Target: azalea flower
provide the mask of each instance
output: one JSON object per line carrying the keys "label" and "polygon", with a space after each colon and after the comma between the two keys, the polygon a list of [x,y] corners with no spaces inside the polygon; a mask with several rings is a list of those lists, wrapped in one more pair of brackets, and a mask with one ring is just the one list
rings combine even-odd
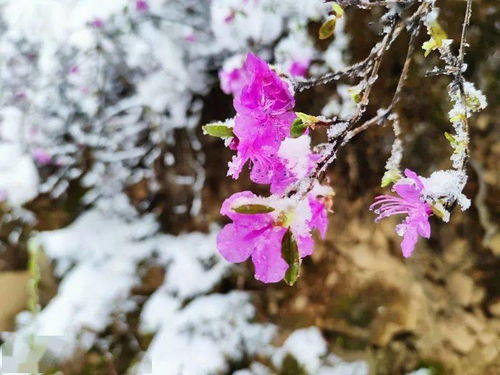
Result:
{"label": "azalea flower", "polygon": [[46,151],[42,148],[38,147],[34,149],[33,148],[32,155],[33,157],[38,164],[43,165],[48,165],[52,163],[53,161],[52,156]]}
{"label": "azalea flower", "polygon": [[99,29],[104,27],[104,21],[100,18],[97,17],[92,20],[90,24],[95,28]]}
{"label": "azalea flower", "polygon": [[136,0],[135,6],[136,4],[136,10],[140,12],[147,12],[149,9],[149,5],[147,1],[145,0]]}
{"label": "azalea flower", "polygon": [[283,80],[262,60],[249,52],[242,69],[245,84],[235,96],[233,103],[237,113],[233,131],[238,140],[237,152],[230,164],[228,174],[237,179],[247,161],[251,162],[256,171],[251,174],[252,182],[270,184],[274,167],[280,163],[277,155],[281,142],[289,135],[291,124],[295,118],[293,110],[295,103],[290,86]]}
{"label": "azalea flower", "polygon": [[[256,279],[266,283],[278,282],[283,279],[289,266],[282,256],[282,242],[286,232],[290,229],[297,243],[298,252],[301,259],[312,254],[314,245],[311,233],[312,229],[318,229],[323,236],[326,231],[327,221],[325,204],[315,197],[311,197],[298,203],[296,207],[287,204],[293,204],[292,200],[278,202],[275,211],[267,213],[238,213],[234,209],[239,206],[253,201],[262,202],[263,198],[258,197],[250,191],[245,191],[234,194],[224,201],[220,212],[231,219],[232,223],[226,224],[217,237],[217,247],[222,256],[230,262],[239,263],[251,258],[254,265]],[[275,198],[269,202],[276,202]]]}
{"label": "azalea flower", "polygon": [[394,185],[394,191],[400,196],[383,195],[377,196],[374,203],[370,206],[370,210],[374,210],[378,215],[375,221],[397,214],[406,214],[407,216],[403,222],[396,226],[396,231],[403,239],[401,246],[404,257],[409,257],[413,252],[419,236],[429,239],[431,231],[429,218],[432,213],[432,208],[423,198],[424,186],[419,176],[413,171],[406,169],[404,173],[407,178],[400,181]]}
{"label": "azalea flower", "polygon": [[219,78],[221,86],[222,91],[227,94],[231,94],[235,96],[240,94],[241,90],[247,83],[248,79],[246,71],[242,67],[237,68],[223,69],[219,72]]}
{"label": "azalea flower", "polygon": [[310,60],[308,59],[306,60],[296,60],[292,61],[288,70],[291,75],[295,77],[305,77],[305,76],[310,65]]}

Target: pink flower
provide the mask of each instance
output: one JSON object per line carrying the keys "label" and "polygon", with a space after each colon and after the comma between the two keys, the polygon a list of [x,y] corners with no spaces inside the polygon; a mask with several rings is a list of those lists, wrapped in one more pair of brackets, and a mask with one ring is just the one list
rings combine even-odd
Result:
{"label": "pink flower", "polygon": [[[311,139],[307,134],[297,138],[287,138],[283,140],[278,151],[279,160],[275,163],[270,180],[270,189],[272,194],[282,194],[291,185],[308,175],[313,169],[320,157],[320,155],[312,153],[310,149],[310,143]],[[254,166],[252,172],[257,168]]]}
{"label": "pink flower", "polygon": [[244,82],[240,91],[236,93],[233,103],[237,113],[233,131],[239,141],[237,152],[230,164],[229,175],[237,178],[246,162],[250,160],[256,170],[251,173],[252,182],[270,184],[274,167],[280,163],[277,153],[281,143],[289,134],[291,124],[296,116],[292,110],[295,104],[293,95],[288,84],[284,81],[262,60],[253,54],[249,53],[243,66],[242,71]]}
{"label": "pink flower", "polygon": [[99,29],[104,27],[104,21],[100,18],[96,17],[90,24],[95,28]]}
{"label": "pink flower", "polygon": [[41,165],[47,165],[51,164],[53,160],[51,155],[46,151],[42,148],[38,147],[39,148],[35,148],[32,152],[32,155],[36,162]]}
{"label": "pink flower", "polygon": [[184,40],[190,43],[192,43],[196,42],[197,38],[195,33],[192,32],[188,34],[184,37]]}
{"label": "pink flower", "polygon": [[231,10],[225,17],[224,19],[224,23],[228,24],[233,22],[236,16],[236,12],[235,10]]}
{"label": "pink flower", "polygon": [[283,218],[284,212],[278,212],[254,214],[243,214],[235,212],[233,205],[243,201],[247,202],[252,199],[259,198],[249,191],[244,191],[233,195],[224,201],[221,210],[221,214],[228,216],[233,222],[227,225],[222,229],[217,238],[217,247],[222,256],[230,262],[239,263],[251,258],[255,268],[255,279],[268,283],[277,282],[283,279],[289,266],[282,257],[282,240],[289,227],[297,243],[300,259],[312,254],[314,245],[311,233],[312,228],[319,229],[323,236],[326,226],[326,206],[314,197],[305,202],[309,215],[307,220],[297,212],[289,213],[290,217],[296,217],[289,224]]}
{"label": "pink flower", "polygon": [[423,199],[422,194],[424,187],[422,182],[415,172],[406,168],[405,173],[407,179],[400,181],[394,185],[394,191],[400,196],[383,195],[376,197],[374,203],[370,206],[370,210],[374,210],[378,214],[377,221],[389,216],[397,214],[406,214],[407,216],[403,222],[396,227],[396,231],[403,239],[401,246],[404,257],[409,257],[413,252],[419,236],[429,239],[431,230],[429,221],[429,217],[432,213],[432,207]]}
{"label": "pink flower", "polygon": [[135,6],[136,4],[136,10],[140,12],[147,12],[149,9],[149,5],[147,1],[145,0],[136,0]]}
{"label": "pink flower", "polygon": [[304,77],[306,74],[310,64],[310,60],[294,60],[290,65],[289,70],[288,68],[289,72],[292,76],[299,77]]}
{"label": "pink flower", "polygon": [[231,94],[235,96],[240,94],[242,88],[246,85],[248,80],[248,76],[245,70],[241,68],[236,68],[229,70],[221,70],[219,73],[219,78],[221,86],[222,91],[227,94]]}

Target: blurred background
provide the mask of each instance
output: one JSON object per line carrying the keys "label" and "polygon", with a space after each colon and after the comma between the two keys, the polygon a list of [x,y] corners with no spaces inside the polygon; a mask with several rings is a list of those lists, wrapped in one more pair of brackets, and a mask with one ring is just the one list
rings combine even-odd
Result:
{"label": "blurred background", "polygon": [[[390,127],[367,130],[342,151],[329,176],[336,193],[327,239],[317,243],[314,255],[304,261],[301,277],[295,287],[254,281],[252,264],[230,265],[216,253],[215,237],[224,220],[219,214],[220,203],[233,192],[250,189],[264,194],[264,188],[250,184],[247,174],[235,182],[225,175],[231,154],[218,139],[202,136],[201,124],[234,116],[231,97],[222,91],[217,72],[237,66],[248,51],[253,51],[289,74],[308,77],[342,68],[366,57],[380,36],[384,7],[348,8],[330,40],[318,41],[318,29],[330,9],[320,0],[4,0],[0,2],[0,287],[1,373],[86,374],[237,375],[500,374],[500,337],[499,130],[500,27],[498,0],[474,0],[465,75],[488,97],[489,106],[472,120],[470,177],[465,193],[474,202],[468,212],[455,211],[448,225],[433,219],[431,240],[420,242],[412,259],[402,258],[394,228],[398,217],[376,224],[368,208],[379,187],[393,139]],[[435,170],[449,168],[450,147],[442,133],[449,131],[447,77],[425,76],[440,61],[417,50],[399,108],[405,144],[403,165],[425,176]],[[347,89],[357,82],[343,81],[297,93],[297,110],[313,114],[346,116],[356,107]],[[401,71],[409,36],[402,35],[385,58],[366,116],[389,104]],[[455,41],[459,40],[465,7],[464,1],[439,1],[441,25]],[[429,38],[421,31],[418,46]]]}

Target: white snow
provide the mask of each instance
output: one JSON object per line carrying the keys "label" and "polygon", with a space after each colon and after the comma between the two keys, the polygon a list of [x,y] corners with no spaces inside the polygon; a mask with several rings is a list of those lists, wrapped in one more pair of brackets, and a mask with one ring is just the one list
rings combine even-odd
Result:
{"label": "white snow", "polygon": [[457,201],[457,202],[462,210],[467,210],[470,206],[470,201],[462,192],[467,181],[467,177],[463,171],[449,170],[439,170],[431,174],[429,178],[421,178],[425,188],[424,192],[426,198],[435,201],[441,199],[449,203]]}

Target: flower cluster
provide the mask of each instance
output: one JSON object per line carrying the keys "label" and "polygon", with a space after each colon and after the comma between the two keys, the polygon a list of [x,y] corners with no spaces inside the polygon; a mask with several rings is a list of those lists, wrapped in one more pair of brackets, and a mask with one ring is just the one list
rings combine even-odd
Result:
{"label": "flower cluster", "polygon": [[[252,192],[237,193],[225,200],[220,213],[227,216],[234,222],[225,226],[218,237],[218,249],[229,262],[241,262],[251,257],[255,267],[255,277],[264,282],[276,282],[284,279],[293,284],[294,277],[286,277],[287,271],[296,266],[285,254],[286,242],[297,248],[296,263],[313,252],[312,229],[318,229],[322,236],[326,235],[327,219],[327,203],[330,190],[319,187],[300,198],[286,196],[286,192],[299,181],[308,177],[321,156],[311,151],[309,135],[305,134],[295,138],[290,137],[291,126],[297,116],[293,111],[295,104],[293,89],[287,80],[274,71],[266,62],[250,52],[241,66],[232,66],[220,72],[221,85],[224,92],[234,94],[233,103],[237,113],[231,130],[232,138],[226,144],[236,152],[229,166],[228,175],[238,178],[246,163],[250,165],[250,179],[256,183],[270,185],[271,196],[267,198],[256,197]],[[243,211],[237,207],[252,207]]]}

